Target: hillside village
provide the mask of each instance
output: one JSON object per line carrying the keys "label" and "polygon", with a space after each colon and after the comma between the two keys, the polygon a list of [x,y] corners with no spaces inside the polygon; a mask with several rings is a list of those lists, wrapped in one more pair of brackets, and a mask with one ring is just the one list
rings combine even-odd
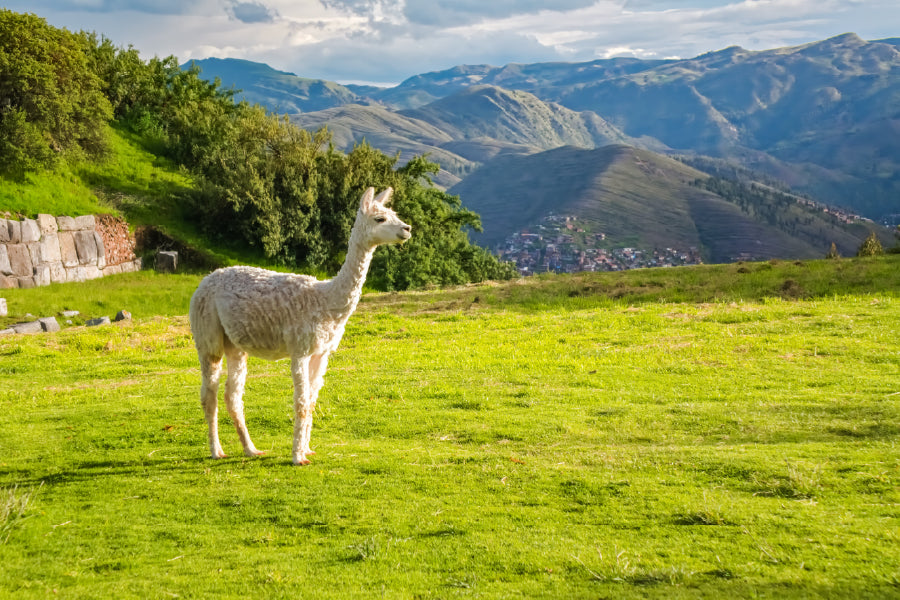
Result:
{"label": "hillside village", "polygon": [[649,267],[667,267],[703,264],[698,248],[692,247],[686,250],[670,248],[647,250],[629,247],[615,247],[606,241],[606,233],[593,231],[590,225],[572,216],[551,214],[534,227],[516,232],[508,237],[497,250],[502,260],[514,262],[519,273],[524,276],[549,272],[563,273],[607,271],[617,271]]}

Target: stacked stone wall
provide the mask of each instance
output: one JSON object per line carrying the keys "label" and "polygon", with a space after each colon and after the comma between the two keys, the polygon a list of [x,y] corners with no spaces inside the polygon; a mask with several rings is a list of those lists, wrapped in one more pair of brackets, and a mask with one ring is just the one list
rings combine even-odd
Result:
{"label": "stacked stone wall", "polygon": [[0,288],[27,288],[55,283],[86,281],[106,275],[135,271],[141,268],[141,261],[134,256],[134,240],[129,236],[127,223],[110,215],[70,217],[41,214],[35,219],[12,220],[0,219]]}

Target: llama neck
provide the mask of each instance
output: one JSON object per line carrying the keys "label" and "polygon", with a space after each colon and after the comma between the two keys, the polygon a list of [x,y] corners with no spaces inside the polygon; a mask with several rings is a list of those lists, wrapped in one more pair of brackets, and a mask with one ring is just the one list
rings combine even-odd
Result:
{"label": "llama neck", "polygon": [[355,227],[352,232],[347,255],[339,272],[329,283],[329,295],[332,301],[334,309],[349,316],[355,309],[362,293],[362,289],[375,248],[365,244],[359,228]]}

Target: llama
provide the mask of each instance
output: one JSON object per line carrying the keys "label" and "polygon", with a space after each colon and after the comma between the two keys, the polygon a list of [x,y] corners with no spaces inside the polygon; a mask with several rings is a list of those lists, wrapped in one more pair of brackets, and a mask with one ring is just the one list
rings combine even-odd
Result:
{"label": "llama", "polygon": [[295,465],[309,465],[312,416],[329,357],[338,347],[347,321],[357,306],[373,253],[378,245],[403,243],[411,237],[411,227],[399,219],[394,211],[387,207],[392,191],[389,187],[376,197],[371,187],[363,194],[350,238],[346,260],[333,280],[320,281],[310,276],[280,273],[252,267],[240,266],[218,269],[204,278],[191,298],[189,314],[191,328],[201,367],[201,401],[207,421],[211,458],[225,458],[218,434],[218,388],[223,356],[227,361],[227,376],[224,395],[226,407],[235,426],[246,457],[264,454],[254,446],[246,427],[242,399],[249,355],[271,360],[290,357],[294,392],[293,396],[294,418],[292,457]]}

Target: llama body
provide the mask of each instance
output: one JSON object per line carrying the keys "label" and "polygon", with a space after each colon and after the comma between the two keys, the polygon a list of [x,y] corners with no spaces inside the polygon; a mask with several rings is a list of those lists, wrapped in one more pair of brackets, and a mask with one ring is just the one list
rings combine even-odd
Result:
{"label": "llama body", "polygon": [[293,460],[294,464],[308,464],[307,455],[314,454],[309,446],[313,412],[329,357],[338,348],[347,321],[357,306],[372,255],[377,245],[403,242],[410,237],[410,229],[386,205],[390,198],[390,187],[376,198],[370,187],[363,196],[351,236],[347,257],[338,275],[331,280],[319,281],[309,276],[279,273],[251,267],[231,267],[217,270],[202,280],[191,300],[190,321],[201,369],[201,399],[209,429],[210,454],[214,458],[225,457],[218,436],[218,386],[224,356],[228,369],[225,391],[225,403],[240,438],[245,454],[251,456],[262,454],[253,445],[245,424],[242,399],[249,355],[271,360],[290,357],[294,391],[294,421]]}

